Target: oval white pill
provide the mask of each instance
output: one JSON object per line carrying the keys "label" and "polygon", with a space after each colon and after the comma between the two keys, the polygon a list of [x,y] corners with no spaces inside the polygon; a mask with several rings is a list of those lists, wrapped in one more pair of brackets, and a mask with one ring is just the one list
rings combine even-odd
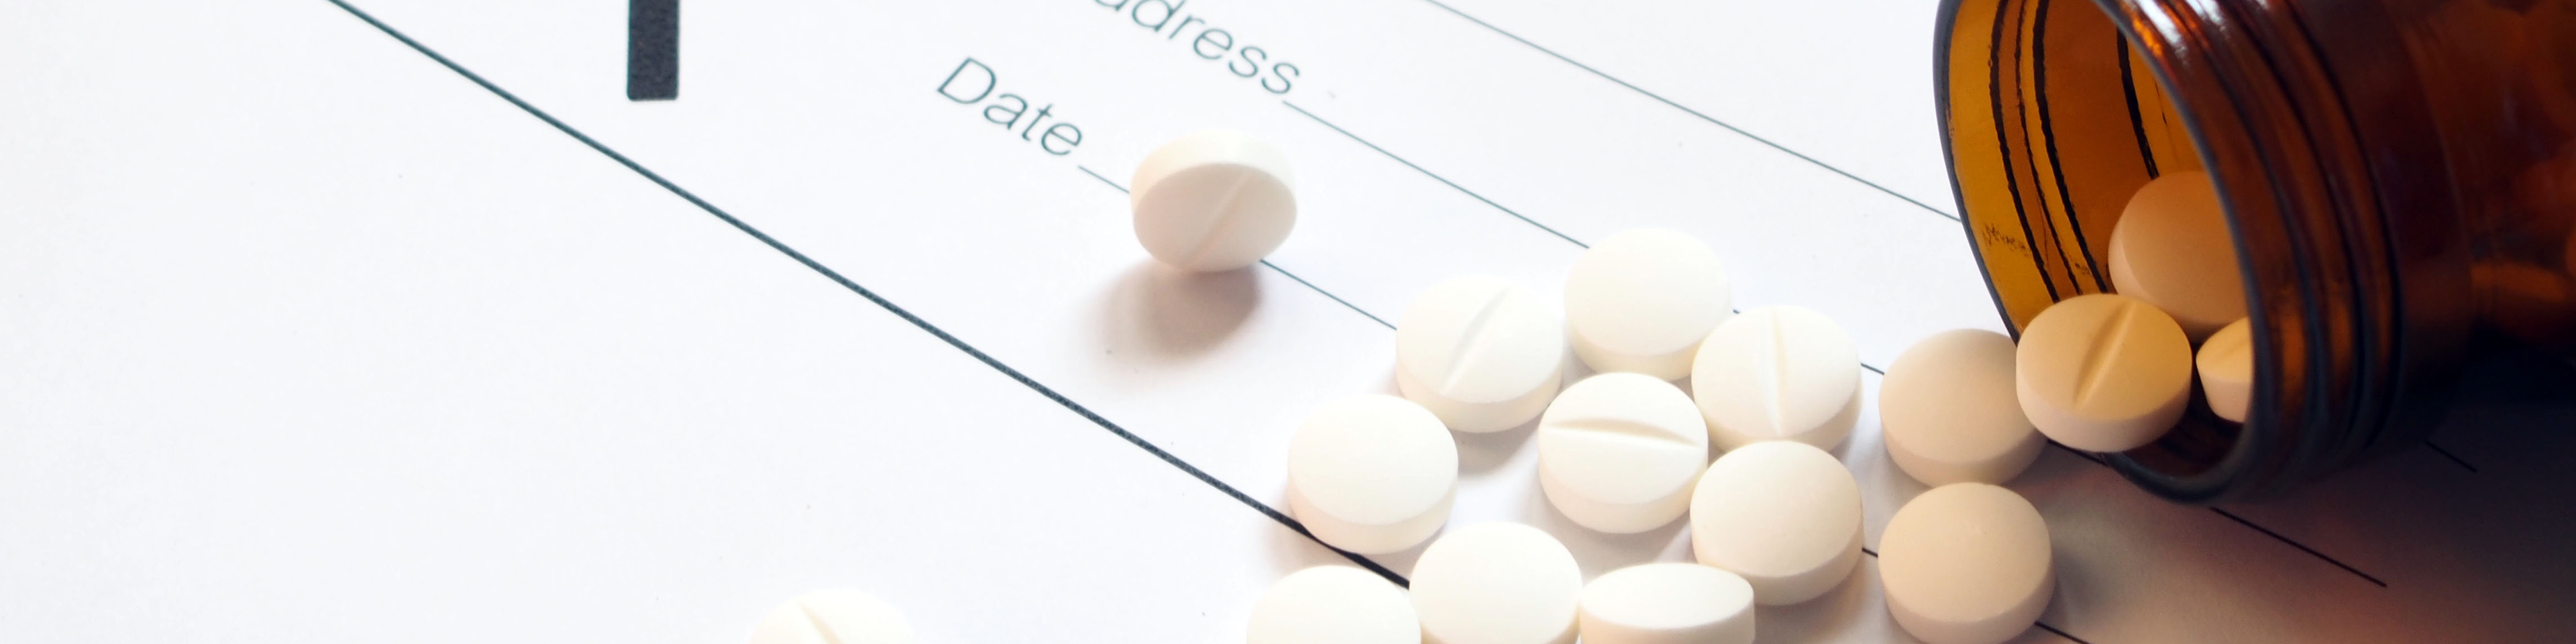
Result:
{"label": "oval white pill", "polygon": [[2141,187],[2130,199],[2113,229],[2108,256],[2109,275],[2117,292],[2155,305],[2173,318],[2191,338],[2203,338],[2229,322],[2247,316],[2247,304],[2235,244],[2219,198],[2208,175],[2198,170],[2164,174]]}
{"label": "oval white pill", "polygon": [[1451,430],[1475,433],[1498,431],[1520,425],[1539,415],[1559,387],[1567,342],[1562,323],[1543,301],[1523,288],[1492,276],[1474,275],[1438,283],[1417,296],[1399,319],[1397,333],[1397,384],[1406,397],[1433,411]]}
{"label": "oval white pill", "polygon": [[2013,478],[2034,461],[2046,442],[2023,412],[2016,393],[2016,346],[2009,337],[1986,330],[1960,329],[1936,334],[1914,344],[1891,363],[1880,386],[1879,411],[1883,425],[1883,438],[1891,459],[1909,476],[1933,486],[1968,481],[1999,483]]}
{"label": "oval white pill", "polygon": [[1813,446],[1789,441],[1766,441],[1746,445],[1717,458],[1696,485],[1690,511],[1693,550],[1698,562],[1740,574],[1753,586],[1757,602],[1764,605],[1794,604],[1815,598],[1840,583],[1857,564],[1862,537],[1861,498],[1856,480],[1833,456]]}
{"label": "oval white pill", "polygon": [[1616,570],[1594,580],[1583,589],[1579,630],[1585,644],[1749,644],[1755,640],[1755,614],[1752,587],[1739,575],[1712,567],[1688,563],[1649,563]]}
{"label": "oval white pill", "polygon": [[1566,644],[1575,640],[1578,604],[1584,580],[1576,562],[1559,541],[1538,529],[1515,523],[1481,523],[1454,530],[1432,543],[1416,561],[1411,579],[1411,593],[1426,644]]}
{"label": "oval white pill", "polygon": [[1264,142],[1234,131],[1212,130],[1187,134],[1158,148],[1140,164],[1130,186],[1134,232],[1148,252],[1166,264],[1194,272],[1238,269],[1255,263],[1284,242],[1294,225],[1296,209],[1286,157]]}
{"label": "oval white pill", "polygon": [[2229,421],[2243,423],[2249,410],[2253,375],[2253,348],[2249,319],[2240,319],[2224,327],[2204,341],[2197,354],[2195,361],[2206,400],[2215,414]]}
{"label": "oval white pill", "polygon": [[1768,306],[1749,310],[1720,324],[1703,343],[1694,360],[1692,374],[1695,396],[1708,424],[1713,444],[1730,450],[1759,440],[1787,439],[1829,450],[1849,436],[1860,410],[1860,373],[1856,348],[1838,324],[1818,312],[1796,306]]}
{"label": "oval white pill", "polygon": [[1709,247],[1683,232],[1641,228],[1615,234],[1594,244],[1577,259],[1565,283],[1566,323],[1574,352],[1588,365],[1600,372],[1636,372],[1671,381],[1688,375],[1699,344],[1713,329],[1731,316],[1731,293],[1727,273]]}
{"label": "oval white pill", "polygon": [[1299,426],[1289,445],[1288,496],[1290,512],[1322,542],[1354,553],[1379,554],[1408,549],[1434,534],[1447,519],[1454,497],[1458,460],[1455,443],[1432,414],[1407,400],[1383,395],[1362,395],[1339,399],[1315,411]]}
{"label": "oval white pill", "polygon": [[1328,565],[1306,568],[1274,582],[1253,607],[1247,630],[1247,644],[1419,644],[1422,631],[1410,600],[1401,589],[1377,575],[1353,567]]}
{"label": "oval white pill", "polygon": [[1880,540],[1878,565],[1887,605],[1901,628],[1930,644],[2000,644],[2026,631],[2046,608],[2054,589],[2049,532],[2037,510],[2021,496],[2005,488],[1979,483],[1960,483],[1933,488],[1905,504],[1890,520]]}
{"label": "oval white pill", "polygon": [[2062,300],[2039,313],[2023,332],[2016,354],[2017,397],[2025,413],[2041,433],[2072,448],[2100,452],[2124,451],[2150,443],[2174,426],[2188,405],[2193,356],[2189,342],[2179,326],[2157,308],[2134,298],[2113,294],[2090,294]]}
{"label": "oval white pill", "polygon": [[1663,379],[1636,373],[1604,373],[1583,380],[1561,392],[1543,414],[1535,436],[1541,489],[1553,505],[1576,523],[1606,533],[1635,533],[1666,524],[1686,512],[1691,488],[1707,462],[1707,432],[1699,412],[1687,395]]}
{"label": "oval white pill", "polygon": [[816,590],[798,597],[771,611],[756,626],[750,640],[752,644],[911,644],[915,639],[907,621],[890,606],[870,595],[858,590]]}

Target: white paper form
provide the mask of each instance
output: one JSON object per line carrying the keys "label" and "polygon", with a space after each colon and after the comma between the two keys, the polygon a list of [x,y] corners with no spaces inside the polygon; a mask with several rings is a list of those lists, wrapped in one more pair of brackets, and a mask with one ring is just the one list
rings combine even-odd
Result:
{"label": "white paper form", "polygon": [[[1740,305],[1800,303],[1842,320],[1874,367],[1933,330],[1997,325],[1947,200],[1930,121],[1928,70],[1929,5],[1707,3],[1596,8],[1501,2],[1192,0],[1167,19],[1083,0],[1000,2],[698,2],[684,7],[680,100],[663,104],[623,100],[623,2],[363,2],[357,8],[1061,397],[1060,405],[790,260],[328,3],[278,0],[214,21],[224,33],[126,33],[186,16],[41,6],[27,23],[70,34],[125,34],[107,43],[32,38],[26,59],[75,62],[15,68],[70,106],[154,105],[53,76],[135,52],[189,51],[236,83],[202,88],[276,130],[350,118],[339,133],[266,158],[303,158],[300,172],[232,170],[268,186],[202,202],[217,212],[283,202],[278,226],[337,211],[387,212],[381,194],[421,219],[565,220],[564,244],[615,249],[592,231],[658,212],[737,256],[675,243],[606,258],[643,267],[734,256],[780,285],[767,291],[664,266],[628,300],[531,303],[526,317],[594,322],[525,330],[520,346],[579,347],[456,368],[454,406],[510,421],[511,436],[547,436],[572,412],[642,419],[675,415],[630,397],[691,399],[644,366],[710,365],[735,385],[667,423],[673,454],[759,452],[692,470],[711,481],[782,468],[810,478],[712,486],[679,497],[714,509],[778,495],[842,495],[850,504],[788,543],[762,520],[694,541],[603,519],[551,523],[556,548],[432,550],[429,560],[496,554],[488,565],[541,572],[450,577],[527,586],[520,608],[579,593],[581,612],[556,615],[453,603],[422,639],[568,629],[652,611],[656,641],[736,641],[760,607],[818,584],[863,586],[915,614],[930,641],[1232,641],[1259,586],[1300,566],[1341,561],[1258,511],[1280,506],[1285,440],[1302,413],[1335,396],[1390,390],[1391,322],[1420,287],[1463,272],[1493,272],[1551,293],[1583,241],[1645,224],[1681,228],[1710,241],[1736,272]],[[2014,486],[2040,504],[2058,535],[2061,597],[2026,642],[2537,640],[2569,618],[2523,608],[2568,597],[2546,558],[2423,559],[2390,543],[2511,552],[2533,534],[2403,539],[2414,516],[2376,516],[2363,492],[2403,488],[2423,507],[2495,507],[2455,502],[2522,488],[2497,459],[2473,473],[2424,451],[2394,458],[2291,503],[2213,511],[2153,501],[2099,466],[2057,450]],[[1161,140],[1206,126],[1242,129],[1278,143],[1298,166],[1299,232],[1260,270],[1192,278],[1156,269],[1126,231],[1123,188],[1133,164]],[[1626,563],[1688,556],[1680,525],[1622,539],[1583,533],[1538,499],[1524,430],[1461,440],[1466,471],[1455,521],[1527,520],[1565,539],[1593,576]],[[1897,641],[1868,567],[1826,601],[1763,613],[1763,641]],[[646,509],[669,503],[671,467],[638,455],[569,474],[526,463],[482,489],[433,488],[442,503],[588,481]],[[374,339],[403,307],[481,310],[482,291],[553,276],[566,292],[586,278],[534,253],[445,290],[400,292],[380,317],[327,326]],[[64,446],[117,426],[81,415],[125,400],[111,382],[45,380],[33,369],[13,373],[30,402]],[[526,567],[612,533],[651,553],[717,561],[629,576],[632,595],[592,596],[607,568]],[[590,359],[599,399],[478,399],[466,375]],[[417,195],[347,166],[353,133],[385,131],[427,150],[397,155],[378,169],[443,168],[473,190]],[[1885,462],[1872,413],[1842,454],[1865,483],[1870,537],[1917,487]],[[33,525],[22,532],[31,578],[66,580],[126,551],[75,548]],[[116,125],[79,109],[33,107],[16,139],[56,143]],[[1056,156],[1031,121],[987,121],[1006,92],[1081,130],[1083,142]],[[15,487],[62,519],[98,520],[101,484]],[[400,221],[289,238],[361,249],[426,246]],[[1274,65],[1245,79],[1194,52],[1211,24]],[[172,564],[198,576],[79,580],[92,597],[165,592],[222,571]],[[729,300],[758,320],[808,315],[827,331],[801,334],[697,317]],[[749,425],[804,441],[866,440],[873,467],[845,467],[846,450],[741,440]],[[52,223],[115,207],[92,191],[29,198]],[[275,602],[237,595],[224,613],[239,633],[276,633]],[[201,158],[255,144],[179,138],[119,145]],[[1252,501],[1244,504],[1075,412],[1076,405]],[[383,372],[384,362],[287,343],[338,374]],[[40,343],[79,354],[155,328],[125,329]],[[268,276],[218,255],[188,263],[214,280]],[[133,117],[193,131],[191,108],[163,103]],[[430,334],[415,346],[442,356],[492,338]],[[669,340],[697,335],[758,337],[758,351]],[[429,485],[429,475],[391,453],[387,481]],[[255,421],[221,417],[152,427],[207,433]],[[329,577],[275,572],[278,587],[319,594]],[[475,237],[440,246],[471,257],[518,246]],[[324,536],[310,543],[354,562],[386,559]],[[70,281],[77,290],[150,299],[133,284]],[[492,517],[457,512],[454,533],[490,537]],[[631,347],[596,344],[596,328],[655,334]],[[47,273],[89,275],[60,254],[28,253]],[[354,583],[380,597],[447,599],[433,592]],[[402,436],[399,423],[362,417],[363,437]],[[92,163],[24,177],[116,176]],[[480,212],[533,200],[551,207],[506,218]],[[105,360],[139,369],[212,357]],[[140,511],[145,525],[194,525],[164,512]],[[55,315],[73,307],[37,302],[12,315]],[[343,109],[288,108],[321,93]],[[1379,560],[1399,576],[1411,567],[1408,552]],[[1053,492],[1040,503],[1008,496],[1032,486]],[[1840,55],[1757,57],[1780,48]],[[861,367],[878,378],[817,378]],[[2535,534],[2576,536],[2561,520]],[[442,462],[487,467],[469,452]]]}
{"label": "white paper form", "polygon": [[902,606],[928,641],[1209,641],[1236,627],[1240,605],[1301,556],[1304,539],[804,268],[322,3],[170,4],[145,10],[88,3],[43,7],[42,29],[9,34],[0,137],[0,277],[0,641],[740,642],[763,611],[813,587],[862,587]]}

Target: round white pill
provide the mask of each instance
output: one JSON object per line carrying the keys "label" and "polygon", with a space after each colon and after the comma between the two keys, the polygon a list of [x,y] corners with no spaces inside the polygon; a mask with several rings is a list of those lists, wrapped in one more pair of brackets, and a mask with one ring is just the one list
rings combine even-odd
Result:
{"label": "round white pill", "polygon": [[2247,316],[2247,304],[2235,244],[2221,203],[2208,175],[2198,170],[2164,174],[2141,187],[2130,199],[2113,229],[2107,265],[2116,292],[2146,301],[2167,313],[2193,338],[2203,338],[2229,322]]}
{"label": "round white pill", "polygon": [[1516,523],[1482,523],[1454,530],[1432,543],[1415,562],[1410,591],[1426,644],[1568,644],[1574,640],[1583,581],[1578,565],[1564,545],[1541,530]]}
{"label": "round white pill", "polygon": [[1671,381],[1688,375],[1699,344],[1713,329],[1732,315],[1728,274],[1707,246],[1687,234],[1669,230],[1641,229],[1617,233],[1591,246],[1576,260],[1565,285],[1566,322],[1574,353],[1598,372],[1636,372]]}
{"label": "round white pill", "polygon": [[1855,477],[1828,453],[1807,444],[1785,441],[1767,441],[1745,445],[1718,458],[1702,477],[1695,490],[1690,511],[1693,549],[1698,562],[1740,574],[1751,584],[1760,605],[1782,605],[1803,602],[1823,594],[1847,578],[1859,559],[1862,536],[1861,499]]}
{"label": "round white pill", "polygon": [[2016,476],[2035,460],[2045,443],[2017,401],[2015,371],[2016,347],[2010,338],[1992,331],[1960,329],[1938,333],[1914,344],[1891,363],[1880,386],[1879,411],[1883,425],[1883,439],[1891,459],[1911,477],[1933,486],[1969,481],[2000,483]]}
{"label": "round white pill", "polygon": [[2224,327],[2204,341],[2197,354],[2195,361],[2206,400],[2215,414],[2229,421],[2244,423],[2250,405],[2253,371],[2253,348],[2249,319],[2240,319]]}
{"label": "round white pill", "polygon": [[1888,608],[1903,629],[1930,644],[1999,644],[2027,631],[2046,606],[2054,590],[2049,531],[2037,510],[2019,495],[2002,487],[1979,483],[1959,483],[1931,489],[1905,504],[1890,520],[1880,540],[1878,568]]}
{"label": "round white pill", "polygon": [[1419,644],[1422,634],[1412,603],[1405,593],[1386,579],[1354,567],[1329,565],[1306,568],[1276,581],[1254,605],[1247,629],[1247,644]]}
{"label": "round white pill", "polygon": [[1575,523],[1606,533],[1639,533],[1669,523],[1686,512],[1692,486],[1707,463],[1707,430],[1698,410],[1686,393],[1664,380],[1637,373],[1604,373],[1583,380],[1561,391],[1542,416],[1536,434],[1540,486],[1551,503]]}
{"label": "round white pill", "polygon": [[2062,300],[2039,313],[2024,330],[2016,354],[2017,397],[2025,414],[2043,434],[2072,448],[2099,452],[2124,451],[2150,443],[2174,426],[2188,405],[2193,355],[2188,339],[2174,322],[2157,308],[2134,298],[2113,294],[2090,294]]}
{"label": "round white pill", "polygon": [[1755,640],[1754,590],[1742,577],[1716,568],[1692,563],[1649,563],[1616,570],[1591,581],[1582,593],[1579,629],[1585,644],[1749,644]]}
{"label": "round white pill", "polygon": [[1299,426],[1289,445],[1288,498],[1291,513],[1322,542],[1354,553],[1379,554],[1409,549],[1434,534],[1447,519],[1453,500],[1458,467],[1456,445],[1432,414],[1409,401],[1385,395],[1362,395],[1339,399],[1315,411]]}
{"label": "round white pill", "polygon": [[1520,425],[1539,415],[1558,389],[1566,351],[1565,331],[1556,314],[1531,292],[1493,276],[1473,275],[1438,283],[1417,296],[1399,319],[1397,333],[1397,382],[1405,396],[1429,409],[1452,430],[1475,433],[1498,431]]}
{"label": "round white pill", "polygon": [[1758,441],[1784,439],[1830,449],[1849,436],[1860,410],[1860,372],[1856,347],[1839,325],[1819,312],[1794,306],[1768,306],[1749,310],[1720,324],[1701,345],[1691,370],[1696,398],[1708,424],[1713,444],[1729,450]]}
{"label": "round white pill", "polygon": [[1260,260],[1286,240],[1295,222],[1296,207],[1287,160],[1268,144],[1236,131],[1210,130],[1185,135],[1156,149],[1139,166],[1130,186],[1135,234],[1149,253],[1166,264],[1190,271],[1218,271],[1246,267]]}
{"label": "round white pill", "polygon": [[816,590],[798,597],[771,611],[756,626],[750,640],[752,644],[910,644],[916,640],[906,620],[890,606],[870,595],[856,590]]}

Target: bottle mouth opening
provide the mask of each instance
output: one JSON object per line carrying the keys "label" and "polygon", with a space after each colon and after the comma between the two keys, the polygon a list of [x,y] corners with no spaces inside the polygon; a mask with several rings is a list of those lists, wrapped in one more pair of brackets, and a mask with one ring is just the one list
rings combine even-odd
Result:
{"label": "bottle mouth opening", "polygon": [[2198,390],[2182,425],[2148,446],[2108,456],[2107,463],[2143,488],[2172,500],[2199,502],[2268,495],[2417,441],[2447,409],[2461,364],[2473,352],[2504,348],[2576,357],[2576,238],[2576,218],[2575,127],[2518,121],[2526,106],[2576,101],[2562,86],[2531,82],[2555,68],[2490,58],[2423,59],[2409,17],[2372,3],[2329,3],[2334,11],[2309,11],[2261,0],[1943,0],[1936,37],[1936,98],[1961,218],[1998,308],[2015,333],[2057,300],[2113,289],[2102,261],[2131,195],[2153,178],[2195,168],[2208,174],[2224,210],[2254,346],[2251,401],[2242,426],[2214,418]]}
{"label": "bottle mouth opening", "polygon": [[2203,149],[2202,124],[2189,101],[2178,101],[2164,62],[2176,55],[2169,38],[2141,38],[2128,27],[2145,19],[2137,8],[2105,0],[1949,0],[1944,7],[1949,27],[1936,46],[1945,141],[1964,224],[2000,311],[2014,335],[2050,304],[2079,295],[2114,291],[2108,263],[2111,235],[2132,195],[2154,178],[2182,172],[2209,172],[2225,205],[2254,332],[2256,389],[2244,426],[2212,413],[2195,375],[2190,406],[2179,426],[2154,443],[2108,458],[2124,475],[2159,495],[2181,501],[2209,501],[2247,489],[2253,462],[2279,460],[2277,424],[2268,421],[2278,403],[2277,364],[2302,362],[2308,343],[2287,343],[2263,330],[2281,308],[2305,306],[2305,295],[2260,288],[2244,243],[2245,215],[2265,216],[2263,207],[2239,208],[2267,186],[2247,187],[2208,167],[2217,162]]}

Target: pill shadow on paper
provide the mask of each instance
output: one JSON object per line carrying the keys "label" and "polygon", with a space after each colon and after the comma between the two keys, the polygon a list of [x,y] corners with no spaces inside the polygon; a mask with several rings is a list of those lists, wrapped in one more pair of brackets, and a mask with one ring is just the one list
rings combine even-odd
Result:
{"label": "pill shadow on paper", "polygon": [[1145,259],[1121,274],[1103,297],[1101,329],[1104,343],[1112,355],[1162,361],[1191,359],[1202,356],[1235,334],[1258,306],[1262,296],[1260,283],[1251,269],[1197,273],[1182,271]]}

